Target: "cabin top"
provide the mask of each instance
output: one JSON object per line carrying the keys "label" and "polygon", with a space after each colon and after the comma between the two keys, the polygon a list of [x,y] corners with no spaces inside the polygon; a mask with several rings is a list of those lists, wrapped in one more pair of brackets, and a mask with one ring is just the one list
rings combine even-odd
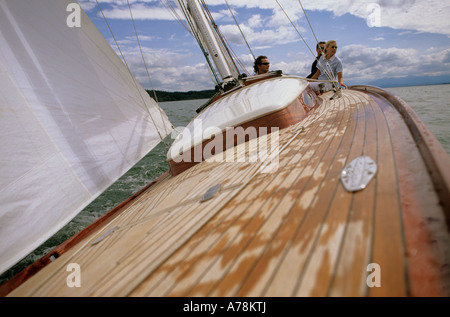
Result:
{"label": "cabin top", "polygon": [[180,135],[176,138],[167,154],[167,159],[172,160],[180,154],[222,132],[228,127],[235,127],[255,119],[283,109],[290,105],[294,99],[298,97],[305,89],[308,85],[307,80],[292,76],[283,76],[259,82],[242,88],[216,101],[203,111],[192,121],[187,126]]}

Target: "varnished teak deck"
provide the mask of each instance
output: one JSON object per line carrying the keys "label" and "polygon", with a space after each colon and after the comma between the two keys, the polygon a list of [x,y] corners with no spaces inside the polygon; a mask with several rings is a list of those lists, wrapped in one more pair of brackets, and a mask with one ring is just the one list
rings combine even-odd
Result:
{"label": "varnished teak deck", "polygon": [[[330,93],[322,96],[323,104],[303,121],[279,132],[278,168],[269,172],[260,171],[270,161],[244,162],[203,162],[176,176],[168,176],[144,192],[106,226],[74,247],[9,295],[16,296],[410,296],[430,296],[447,295],[449,283],[449,240],[442,200],[434,189],[436,180],[431,179],[413,136],[398,111],[382,97],[348,89],[340,99],[329,101]],[[338,177],[345,165],[359,155],[367,155],[377,162],[378,172],[365,190],[355,193],[346,192]],[[70,273],[66,270],[69,263],[77,263],[81,269],[81,287],[68,288],[66,280]],[[370,263],[379,265],[381,287],[368,287],[367,278],[372,271]],[[251,157],[256,156],[258,143],[257,139],[238,146],[235,154],[244,152]],[[221,190],[211,199],[201,203],[202,195],[215,184],[221,184]],[[95,246],[90,243],[114,226],[115,231]]]}

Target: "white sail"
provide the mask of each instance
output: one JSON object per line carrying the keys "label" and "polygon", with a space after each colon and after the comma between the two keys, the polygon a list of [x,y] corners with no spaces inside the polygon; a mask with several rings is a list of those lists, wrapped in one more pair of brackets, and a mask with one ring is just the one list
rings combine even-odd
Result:
{"label": "white sail", "polygon": [[54,234],[170,133],[173,127],[157,104],[136,81],[119,58],[81,9],[80,26],[70,23],[75,21],[77,12],[70,9],[75,1],[71,0],[10,1],[0,0],[0,222],[0,273],[5,271]]}

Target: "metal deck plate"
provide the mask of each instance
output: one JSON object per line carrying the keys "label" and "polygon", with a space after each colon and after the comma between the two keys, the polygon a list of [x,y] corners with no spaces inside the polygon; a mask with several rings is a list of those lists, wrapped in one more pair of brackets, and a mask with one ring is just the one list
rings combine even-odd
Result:
{"label": "metal deck plate", "polygon": [[217,184],[207,190],[203,197],[202,196],[201,202],[207,201],[208,200],[215,196],[215,195],[221,188],[221,184]]}
{"label": "metal deck plate", "polygon": [[356,158],[345,167],[341,173],[341,180],[344,186],[347,191],[352,192],[358,191],[364,189],[375,175],[377,170],[377,165],[370,157],[366,156],[361,156]]}

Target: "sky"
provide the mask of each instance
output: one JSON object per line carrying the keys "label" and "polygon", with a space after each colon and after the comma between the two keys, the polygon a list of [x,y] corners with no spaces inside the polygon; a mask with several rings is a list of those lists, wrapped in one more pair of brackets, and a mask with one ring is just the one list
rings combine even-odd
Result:
{"label": "sky", "polygon": [[[374,1],[352,0],[205,0],[216,23],[236,56],[244,67],[239,69],[241,73],[253,74],[253,58],[264,54],[271,61],[270,70],[281,70],[285,73],[304,77],[308,75],[315,56],[316,41],[336,40],[338,47],[336,55],[341,59],[344,67],[344,80],[346,84],[371,84],[385,78],[395,78],[402,82],[406,79],[419,77],[423,84],[431,83],[437,79],[450,83],[450,0],[378,0]],[[81,6],[109,43],[118,52],[114,39],[116,40],[129,67],[144,88],[169,91],[182,91],[214,89],[215,83],[207,68],[205,58],[195,39],[169,9],[166,0],[97,0],[102,10],[102,14],[95,0],[77,0]],[[102,15],[105,16],[114,36],[110,31]],[[135,28],[137,32],[141,50],[137,42]],[[178,9],[174,3],[170,1],[174,8]]]}

